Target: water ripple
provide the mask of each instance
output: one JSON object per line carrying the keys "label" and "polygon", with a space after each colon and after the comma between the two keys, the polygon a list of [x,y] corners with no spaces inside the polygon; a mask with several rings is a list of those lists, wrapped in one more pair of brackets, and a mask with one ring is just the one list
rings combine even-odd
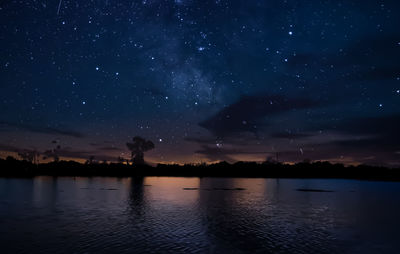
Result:
{"label": "water ripple", "polygon": [[[376,200],[380,200],[380,205],[392,211],[400,212],[399,203],[387,198],[388,192],[372,193],[370,183],[360,186],[358,182],[350,181],[344,182],[309,180],[239,179],[155,178],[129,179],[103,178],[42,178],[21,182],[17,179],[0,179],[0,186],[20,186],[0,193],[0,242],[4,247],[2,253],[306,253],[396,253],[400,245],[394,236],[399,223],[387,214],[381,216],[385,209],[378,212],[373,209]],[[306,192],[295,191],[304,186],[312,190],[328,189],[357,190],[357,192],[341,191],[325,193],[320,191]],[[400,186],[396,185],[385,189],[399,200]]]}

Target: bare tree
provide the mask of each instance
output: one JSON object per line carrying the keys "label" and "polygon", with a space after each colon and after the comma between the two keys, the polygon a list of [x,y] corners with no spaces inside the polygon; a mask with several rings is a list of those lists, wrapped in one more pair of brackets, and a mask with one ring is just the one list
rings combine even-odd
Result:
{"label": "bare tree", "polygon": [[43,159],[52,158],[54,159],[54,162],[59,162],[59,157],[58,152],[61,148],[61,146],[59,145],[57,140],[55,140],[50,143],[55,144],[55,147],[52,149],[46,150],[44,153]]}
{"label": "bare tree", "polygon": [[133,164],[143,165],[145,163],[144,160],[144,152],[154,149],[155,146],[153,142],[151,141],[138,136],[133,137],[133,143],[126,143],[126,144],[128,148],[131,152],[131,156]]}
{"label": "bare tree", "polygon": [[18,152],[18,154],[22,159],[34,164],[38,164],[39,162],[39,153],[37,151],[33,150],[23,150],[25,151]]}
{"label": "bare tree", "polygon": [[91,155],[87,161],[86,160],[85,164],[94,164],[95,162],[94,158],[95,160],[95,156]]}

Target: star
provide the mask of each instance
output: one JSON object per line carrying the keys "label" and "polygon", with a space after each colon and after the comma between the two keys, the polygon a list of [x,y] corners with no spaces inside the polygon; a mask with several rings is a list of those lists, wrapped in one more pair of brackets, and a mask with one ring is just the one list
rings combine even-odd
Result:
{"label": "star", "polygon": [[[215,0],[205,4],[194,0],[84,1],[77,6],[70,1],[57,0],[51,7],[46,1],[12,1],[0,8],[4,23],[0,25],[0,45],[2,49],[0,65],[0,105],[1,121],[9,122],[32,121],[45,115],[49,123],[89,134],[78,142],[66,132],[65,142],[77,144],[75,150],[93,151],[89,139],[98,138],[97,143],[110,140],[110,136],[123,147],[126,137],[142,136],[163,147],[155,153],[149,153],[149,161],[155,162],[162,154],[168,162],[182,159],[189,162],[198,158],[196,152],[203,145],[215,150],[223,145],[229,151],[244,151],[231,156],[236,160],[251,158],[261,161],[266,157],[259,152],[275,150],[287,152],[287,161],[296,162],[300,146],[306,153],[312,145],[324,144],[324,148],[309,157],[338,159],[345,144],[346,157],[361,163],[369,156],[375,156],[375,161],[393,165],[396,144],[387,144],[386,139],[376,143],[377,151],[368,151],[368,147],[351,147],[357,142],[326,143],[327,137],[355,139],[365,134],[363,123],[368,120],[400,115],[400,76],[396,55],[400,49],[400,30],[396,28],[400,15],[400,1],[392,1],[384,7],[353,1],[349,4],[332,1],[275,1],[272,7],[268,1],[246,1],[245,5],[232,1]],[[22,149],[37,145],[42,151],[48,148],[27,142],[22,131],[8,139],[6,132],[0,132],[2,143]],[[118,156],[116,150],[96,152],[109,158]],[[350,121],[358,126],[351,134],[343,125]],[[375,128],[371,136],[381,137],[390,135]],[[218,155],[200,154],[203,158],[224,159]],[[319,128],[326,128],[323,134],[317,136]],[[253,148],[257,142],[261,143],[257,151]],[[293,129],[288,135],[282,128]],[[32,22],[25,20],[33,15]]]}

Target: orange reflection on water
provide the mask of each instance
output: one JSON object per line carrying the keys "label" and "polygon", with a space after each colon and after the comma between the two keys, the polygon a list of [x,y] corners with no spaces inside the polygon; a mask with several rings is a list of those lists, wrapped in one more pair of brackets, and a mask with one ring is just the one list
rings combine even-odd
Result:
{"label": "orange reflection on water", "polygon": [[148,187],[146,190],[146,194],[148,194],[148,199],[154,201],[158,201],[169,202],[169,203],[182,205],[197,202],[199,195],[199,190],[184,190],[184,188],[199,188],[200,184],[199,178],[193,178],[171,177],[146,177],[144,180],[144,185]]}

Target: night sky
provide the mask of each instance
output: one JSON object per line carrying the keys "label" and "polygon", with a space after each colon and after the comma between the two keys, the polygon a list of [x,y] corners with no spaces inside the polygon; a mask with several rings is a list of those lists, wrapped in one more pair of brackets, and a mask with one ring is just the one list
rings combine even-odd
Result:
{"label": "night sky", "polygon": [[302,161],[306,159],[350,163],[400,165],[400,2],[396,0],[318,0],[312,1],[290,0],[253,1],[219,0],[150,0],[134,1],[112,0],[57,0],[15,1],[5,0],[0,2],[0,148],[2,157],[26,149],[41,152],[59,145],[59,153],[63,158],[86,159],[92,154],[98,159],[112,160],[119,156],[129,158],[129,152],[125,144],[138,134],[155,142],[155,149],[147,153],[145,159],[150,162],[211,162],[223,160],[231,162],[239,160],[263,161],[269,157],[286,162]]}

